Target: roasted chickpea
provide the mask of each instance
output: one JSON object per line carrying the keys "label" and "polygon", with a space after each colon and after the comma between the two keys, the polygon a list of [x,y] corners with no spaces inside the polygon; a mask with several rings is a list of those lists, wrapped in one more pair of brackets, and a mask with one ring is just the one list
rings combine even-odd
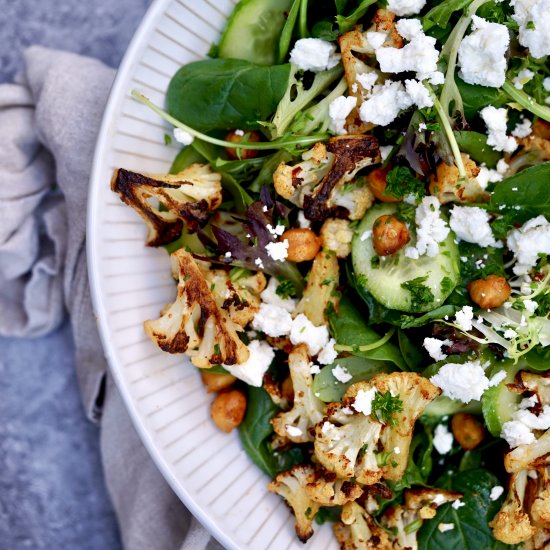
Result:
{"label": "roasted chickpea", "polygon": [[[242,130],[232,130],[225,136],[225,140],[234,143],[239,143],[247,135],[247,141],[252,142],[257,142],[261,141],[261,134],[256,131],[250,131],[246,132]],[[225,150],[230,159],[234,160],[241,159],[249,159],[257,157],[260,151],[253,149],[240,149],[240,157],[237,153],[237,149],[226,147]]]}
{"label": "roasted chickpea", "polygon": [[474,303],[485,309],[490,309],[502,306],[510,296],[511,292],[511,288],[506,279],[502,276],[490,275],[487,278],[475,280],[469,283],[467,287],[470,297]]}
{"label": "roasted chickpea", "polygon": [[464,450],[471,450],[478,446],[484,438],[484,428],[480,421],[473,415],[465,413],[458,413],[452,416],[451,427],[454,437]]}
{"label": "roasted chickpea", "polygon": [[243,420],[246,410],[247,403],[246,398],[243,392],[236,390],[225,392],[217,395],[212,403],[211,410],[211,416],[215,424],[223,431],[227,433],[238,427]]}
{"label": "roasted chickpea", "polygon": [[311,229],[305,228],[294,228],[286,231],[281,235],[281,240],[288,240],[288,250],[287,261],[300,262],[313,260],[319,251],[321,244],[321,240]]}
{"label": "roasted chickpea", "polygon": [[367,184],[374,196],[379,200],[383,202],[391,203],[400,201],[400,199],[389,194],[385,194],[385,190],[387,185],[386,177],[389,169],[377,168],[373,170],[366,176]]}
{"label": "roasted chickpea", "polygon": [[405,246],[410,240],[410,234],[405,224],[393,215],[383,215],[376,219],[373,226],[373,245],[376,252],[379,256],[387,256],[393,254]]}
{"label": "roasted chickpea", "polygon": [[201,377],[203,382],[207,389],[208,393],[218,392],[229,387],[236,381],[235,377],[229,374],[221,373],[211,373],[204,369],[201,373]]}
{"label": "roasted chickpea", "polygon": [[532,132],[535,137],[538,137],[546,140],[550,140],[550,122],[545,121],[541,119],[537,119],[532,126]]}

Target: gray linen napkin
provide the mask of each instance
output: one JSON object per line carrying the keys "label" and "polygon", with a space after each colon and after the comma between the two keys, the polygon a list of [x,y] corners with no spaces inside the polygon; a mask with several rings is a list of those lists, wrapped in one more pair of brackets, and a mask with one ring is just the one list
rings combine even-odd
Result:
{"label": "gray linen napkin", "polygon": [[120,396],[108,372],[96,327],[89,293],[85,253],[85,223],[86,203],[93,151],[102,114],[115,73],[96,60],[34,46],[25,53],[26,73],[19,78],[17,84],[0,85],[0,269],[0,336],[41,336],[55,329],[69,311],[76,346],[76,366],[84,406],[90,420],[101,421],[101,440],[102,458],[107,486],[118,519],[124,546],[131,550],[169,549],[200,550],[207,548],[221,548],[189,513],[163,479],[137,436]]}

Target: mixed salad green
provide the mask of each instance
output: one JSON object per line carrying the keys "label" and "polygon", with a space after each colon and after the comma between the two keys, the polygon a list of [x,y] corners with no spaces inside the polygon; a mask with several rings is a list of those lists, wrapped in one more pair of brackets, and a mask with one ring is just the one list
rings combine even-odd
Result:
{"label": "mixed salad green", "polygon": [[167,248],[178,287],[176,300],[144,327],[153,340],[168,353],[187,353],[215,396],[211,417],[224,432],[238,427],[242,444],[252,461],[272,478],[269,490],[281,495],[294,511],[297,535],[304,543],[313,533],[315,524],[331,521],[341,548],[547,548],[550,543],[550,97],[550,0],[317,0],[242,0],[236,7],[220,40],[205,59],[185,65],[171,78],[165,111],[136,91],[132,94],[175,127],[173,138],[184,144],[168,175],[137,174],[120,168],[113,176],[111,188],[140,213],[149,227],[148,245]]}

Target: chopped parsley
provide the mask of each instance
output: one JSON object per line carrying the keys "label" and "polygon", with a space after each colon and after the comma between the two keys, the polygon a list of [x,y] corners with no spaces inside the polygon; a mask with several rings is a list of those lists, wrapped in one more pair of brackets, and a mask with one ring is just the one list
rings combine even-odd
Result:
{"label": "chopped parsley", "polygon": [[296,296],[296,290],[293,282],[287,279],[280,279],[278,285],[276,289],[276,294],[283,299],[287,299],[287,298]]}
{"label": "chopped parsley", "polygon": [[396,422],[392,414],[403,411],[403,401],[397,396],[392,396],[389,391],[383,394],[377,391],[372,402],[372,410],[374,415],[381,423],[393,426]]}
{"label": "chopped parsley", "polygon": [[427,280],[427,276],[419,277],[405,282],[401,284],[401,287],[409,291],[411,295],[411,309],[416,310],[421,309],[425,305],[433,302],[435,298],[429,287],[423,284]]}
{"label": "chopped parsley", "polygon": [[419,199],[420,199],[426,195],[425,183],[415,177],[412,171],[409,168],[398,166],[388,172],[386,179],[386,186],[385,193],[393,196],[397,198],[401,198],[405,196],[412,195]]}

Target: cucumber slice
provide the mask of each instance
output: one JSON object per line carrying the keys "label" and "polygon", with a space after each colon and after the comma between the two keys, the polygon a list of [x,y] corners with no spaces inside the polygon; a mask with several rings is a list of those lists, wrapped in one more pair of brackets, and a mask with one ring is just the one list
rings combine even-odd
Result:
{"label": "cucumber slice", "polygon": [[[372,231],[375,220],[382,215],[395,213],[398,207],[394,204],[378,204],[369,210],[359,225],[352,243],[352,262],[357,282],[380,303],[387,308],[408,312],[425,312],[440,307],[460,280],[459,255],[458,248],[454,241],[452,231],[444,242],[439,243],[440,251],[436,257],[421,256],[417,261],[404,256],[405,247],[391,256],[383,257],[378,256],[373,248],[372,237],[361,239],[366,231]],[[414,298],[413,293],[402,285],[415,279],[430,290],[433,298],[429,295],[420,302]],[[411,243],[416,238],[411,227]]]}
{"label": "cucumber slice", "polygon": [[292,4],[292,0],[242,0],[237,6],[229,19],[219,44],[218,56],[222,58],[242,59],[261,65],[271,65],[275,63],[279,37],[286,20],[286,16]]}
{"label": "cucumber slice", "polygon": [[507,370],[507,377],[499,384],[488,389],[484,393],[481,400],[483,415],[489,432],[495,437],[499,437],[502,431],[502,425],[506,422],[511,420],[514,413],[518,408],[521,396],[507,388],[507,384],[514,383],[515,374],[525,366],[521,361],[515,365],[511,361],[507,361],[494,366],[487,374],[489,378],[501,370]]}

